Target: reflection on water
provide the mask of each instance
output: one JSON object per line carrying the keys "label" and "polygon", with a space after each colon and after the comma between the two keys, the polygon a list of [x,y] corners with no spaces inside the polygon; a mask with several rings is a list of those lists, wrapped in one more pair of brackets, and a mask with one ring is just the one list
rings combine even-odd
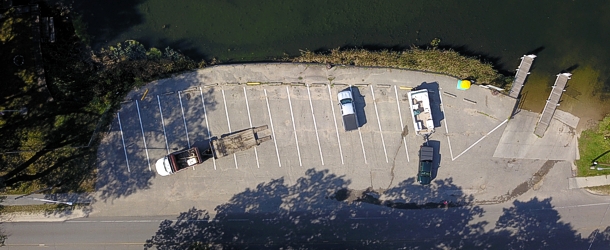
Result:
{"label": "reflection on water", "polygon": [[[98,47],[129,39],[136,39],[147,45],[158,47],[170,46],[180,49],[192,57],[209,59],[215,57],[225,62],[266,60],[286,54],[295,55],[302,49],[314,50],[355,46],[370,48],[383,48],[404,49],[413,44],[420,45],[429,43],[435,36],[442,39],[441,46],[450,46],[470,55],[483,55],[504,71],[513,72],[523,54],[537,50],[537,56],[530,77],[523,89],[529,93],[525,108],[541,111],[557,73],[570,68],[574,74],[560,108],[594,119],[609,111],[610,105],[599,92],[603,89],[610,90],[610,47],[606,45],[610,37],[610,1],[601,0],[581,1],[559,0],[521,1],[404,1],[400,0],[374,1],[357,0],[341,1],[312,0],[306,1],[238,0],[216,1],[186,0],[175,1],[163,0],[124,0],[120,1],[88,0],[74,3],[75,7],[89,25],[94,44]],[[591,106],[599,107],[592,112]]]}

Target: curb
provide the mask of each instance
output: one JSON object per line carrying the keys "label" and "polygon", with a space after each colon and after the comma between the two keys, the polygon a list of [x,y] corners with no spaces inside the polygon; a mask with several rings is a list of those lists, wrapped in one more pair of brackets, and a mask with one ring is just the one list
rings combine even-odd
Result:
{"label": "curb", "polygon": [[70,211],[70,214],[54,214],[48,215],[44,213],[17,213],[3,214],[0,218],[0,223],[13,222],[62,222],[73,219],[88,217],[87,213],[81,210]]}

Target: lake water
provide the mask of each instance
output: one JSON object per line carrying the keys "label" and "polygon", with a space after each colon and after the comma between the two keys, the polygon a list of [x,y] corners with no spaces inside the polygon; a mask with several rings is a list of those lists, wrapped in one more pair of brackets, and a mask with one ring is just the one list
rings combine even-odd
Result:
{"label": "lake water", "polygon": [[453,48],[468,55],[479,55],[492,62],[503,71],[513,73],[519,63],[519,58],[526,53],[535,52],[538,56],[523,91],[526,95],[525,109],[541,112],[556,75],[564,70],[574,73],[559,108],[582,118],[581,125],[586,125],[610,112],[610,37],[610,1],[602,0],[577,1],[567,0],[509,1],[406,1],[402,0],[370,1],[359,0],[341,1],[310,0],[306,1],[237,0],[213,1],[191,0],[125,0],[119,1],[91,0],[77,0],[73,5],[87,23],[95,47],[110,45],[129,39],[141,40],[146,46],[160,47],[171,46],[196,59],[216,58],[224,62],[268,60],[286,55],[299,55],[299,49],[322,50],[339,47],[362,47],[372,49],[388,48],[398,50],[414,45],[426,45],[435,37],[442,38],[441,46]]}

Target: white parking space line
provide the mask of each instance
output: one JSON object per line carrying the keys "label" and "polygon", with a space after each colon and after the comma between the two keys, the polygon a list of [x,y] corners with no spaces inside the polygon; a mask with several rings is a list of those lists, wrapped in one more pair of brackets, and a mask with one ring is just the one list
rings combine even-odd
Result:
{"label": "white parking space line", "polygon": [[297,134],[296,127],[294,119],[293,111],[292,107],[290,94],[289,89],[289,87],[286,87],[289,103],[289,104],[291,115],[292,122],[294,133],[296,144],[297,151],[299,159],[299,166],[302,166],[301,154],[300,151]]}
{"label": "white parking space line", "polygon": [[122,127],[120,119],[120,115],[117,111],[117,116],[119,124],[121,137],[124,150],[125,157],[128,169],[128,172],[130,172],[129,160],[128,160],[126,148],[124,140],[124,136],[123,134]]}
{"label": "white parking space line", "polygon": [[[221,88],[221,89],[225,111],[227,121],[229,132],[230,133],[232,132],[230,124],[229,114],[228,113],[228,109],[226,103],[225,93],[223,88]],[[238,169],[238,166],[235,153],[233,155],[236,169]]]}
{"label": "white parking space line", "polygon": [[145,136],[143,128],[143,124],[142,123],[140,111],[138,102],[136,99],[136,105],[138,113],[139,122],[141,127],[142,137],[143,135],[143,141],[147,158],[149,169],[149,171],[152,171],[150,163],[149,155],[146,142]]}
{"label": "white parking space line", "polygon": [[461,153],[454,158],[453,160],[457,159],[459,157],[465,153],[481,141],[496,130],[503,125],[509,120],[507,119],[493,129],[478,140]]}
{"label": "white parking space line", "polygon": [[273,136],[273,140],[275,145],[276,155],[277,155],[278,163],[279,167],[281,167],[281,163],[278,149],[277,144],[276,137],[274,129],[273,122],[270,110],[268,98],[266,89],[264,89],[264,92],[268,110],[271,127]]}
{"label": "white parking space line", "polygon": [[[448,129],[447,119],[447,115],[444,115],[444,122],[446,133],[445,135],[447,139],[451,157],[452,161],[456,160],[455,159],[453,156],[452,149],[449,136]],[[441,109],[443,113],[444,114],[445,114],[444,105],[443,106],[442,95],[442,88],[439,88],[439,93],[438,93],[440,100],[441,104]]]}
{"label": "white parking space line", "polygon": [[[248,99],[247,94],[246,87],[243,87],[245,99],[249,121],[250,126],[251,128],[253,127],[250,110],[249,107]],[[260,168],[259,160],[257,151],[257,147],[254,147],[254,150],[257,163],[257,168]]]}
{"label": "white parking space line", "polygon": [[331,109],[332,109],[333,119],[336,131],[337,138],[339,147],[340,155],[342,165],[344,165],[343,153],[342,150],[341,143],[339,135],[337,123],[335,113],[333,99],[332,100],[333,96],[331,90],[330,85],[327,85],[329,94]]}
{"label": "white parking space line", "polygon": [[178,91],[179,96],[179,100],[181,108],[182,115],[185,129],[188,148],[192,147],[190,145],[190,141],[188,135],[188,130],[184,113],[183,103],[181,97],[181,91]]}
{"label": "white parking space line", "polygon": [[310,88],[308,85],[307,88],[312,115],[314,127],[316,134],[317,141],[321,160],[322,166],[324,166],[324,160],[322,152],[319,138],[319,134],[317,128],[313,106],[310,92]]}
{"label": "white parking space line", "polygon": [[[202,89],[203,88],[199,87],[201,99],[202,101],[202,105],[204,113],[204,118],[206,123],[206,127],[208,134],[208,139],[211,139],[211,134],[209,125],[208,121],[206,108],[205,105],[205,100],[203,96]],[[215,171],[217,169],[216,164],[215,157],[212,157],[214,167]],[[194,167],[193,168],[194,170]]]}
{"label": "white parking space line", "polygon": [[[396,100],[399,116],[401,127],[402,130],[404,130],[404,126],[402,117],[401,112],[398,95],[397,87],[398,86],[394,85],[395,94],[396,96]],[[402,140],[404,144],[405,150],[407,157],[407,161],[410,162],[408,151],[408,150],[405,137],[403,137]]]}
{"label": "white parking space line", "polygon": [[[368,164],[366,156],[365,149],[363,142],[362,134],[361,133],[360,124],[358,124],[358,131],[362,148],[363,155],[365,163],[366,164]],[[352,87],[350,84],[350,88],[349,86],[351,92],[353,93]],[[357,110],[355,113],[357,114]]]}
{"label": "white parking space line", "polygon": [[360,137],[360,140],[362,148],[363,155],[365,163],[366,164],[368,164],[367,160],[364,146],[363,141],[363,140],[360,128],[358,128],[358,132]]}
{"label": "white parking space line", "polygon": [[164,135],[165,141],[167,152],[167,154],[170,154],[168,143],[167,137],[166,134],[166,130],[165,128],[163,115],[159,95],[157,95],[158,102],[160,115],[161,117],[162,124]]}
{"label": "white parking space line", "polygon": [[384,139],[383,132],[381,125],[379,116],[378,111],[377,105],[374,93],[374,90],[372,85],[370,85],[374,106],[378,123],[378,125],[381,137],[383,147],[386,161],[386,163],[390,162],[388,161],[387,152]]}

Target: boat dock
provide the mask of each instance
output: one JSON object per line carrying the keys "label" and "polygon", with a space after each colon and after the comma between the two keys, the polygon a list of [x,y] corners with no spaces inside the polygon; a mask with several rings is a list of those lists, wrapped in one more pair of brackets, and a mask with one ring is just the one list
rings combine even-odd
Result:
{"label": "boat dock", "polygon": [[530,69],[536,55],[531,54],[529,55],[525,55],[520,59],[522,60],[517,70],[516,76],[509,94],[510,97],[517,98],[519,97],[520,93]]}
{"label": "boat dock", "polygon": [[543,137],[545,132],[547,129],[559,104],[560,99],[563,93],[568,80],[570,79],[571,73],[562,73],[557,75],[557,78],[554,85],[550,95],[546,102],[545,107],[536,126],[534,133],[535,134],[540,137]]}

